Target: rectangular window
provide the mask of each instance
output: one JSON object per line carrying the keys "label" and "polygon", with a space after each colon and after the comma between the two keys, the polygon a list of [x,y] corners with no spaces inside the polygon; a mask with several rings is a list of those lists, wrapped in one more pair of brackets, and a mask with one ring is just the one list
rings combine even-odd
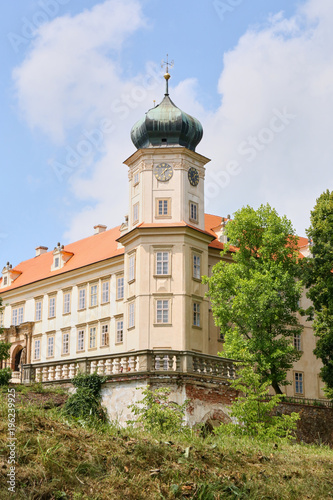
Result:
{"label": "rectangular window", "polygon": [[301,351],[301,334],[294,334],[293,341],[294,348],[299,351]]}
{"label": "rectangular window", "polygon": [[164,217],[168,217],[171,215],[170,204],[170,199],[168,198],[165,198],[161,199],[156,199],[156,217],[162,218]]}
{"label": "rectangular window", "polygon": [[157,300],[156,303],[156,308],[157,306],[156,313],[156,322],[159,323],[169,323],[169,300]]}
{"label": "rectangular window", "polygon": [[118,277],[117,280],[117,300],[123,299],[124,297],[124,277]]}
{"label": "rectangular window", "polygon": [[90,327],[89,332],[89,348],[91,349],[96,347],[96,327]]}
{"label": "rectangular window", "polygon": [[42,317],[42,302],[43,301],[39,300],[35,302],[35,321],[41,321]]}
{"label": "rectangular window", "polygon": [[303,373],[299,372],[295,372],[294,374],[295,384],[295,394],[303,394]]}
{"label": "rectangular window", "polygon": [[23,323],[23,307],[24,306],[18,308],[18,324],[21,325],[19,324]]}
{"label": "rectangular window", "polygon": [[62,342],[62,354],[68,354],[69,352],[69,333],[63,333]]}
{"label": "rectangular window", "polygon": [[135,172],[137,173],[134,173],[134,178],[133,176],[134,181],[134,185],[137,185],[139,182],[139,172]]}
{"label": "rectangular window", "polygon": [[190,214],[189,219],[193,222],[198,222],[198,204],[193,202],[190,202]]}
{"label": "rectangular window", "polygon": [[101,330],[101,346],[108,346],[109,344],[109,325],[105,324],[106,325],[102,325]]}
{"label": "rectangular window", "polygon": [[59,267],[59,257],[55,257],[54,263],[54,267],[57,268]]}
{"label": "rectangular window", "polygon": [[157,252],[156,255],[156,274],[159,275],[168,275],[169,273],[169,252]]}
{"label": "rectangular window", "polygon": [[135,278],[135,255],[131,255],[129,258],[129,281],[133,281]]}
{"label": "rectangular window", "polygon": [[84,330],[80,330],[78,331],[77,342],[77,351],[83,351],[84,349]]}
{"label": "rectangular window", "polygon": [[66,314],[70,313],[70,300],[71,296],[70,292],[68,292],[64,294],[63,311],[64,314]]}
{"label": "rectangular window", "polygon": [[133,224],[137,223],[139,219],[139,203],[135,203],[137,204],[134,204],[133,209]]}
{"label": "rectangular window", "polygon": [[134,327],[135,323],[135,317],[134,302],[133,302],[129,304],[129,316],[128,327],[130,328]]}
{"label": "rectangular window", "polygon": [[7,286],[8,281],[8,277],[6,275],[4,278],[4,284],[3,282],[4,286]]}
{"label": "rectangular window", "polygon": [[55,297],[49,297],[49,318],[51,318],[55,317]]}
{"label": "rectangular window", "polygon": [[40,339],[36,340],[35,339],[34,346],[34,360],[36,360],[40,359],[40,347],[41,343]]}
{"label": "rectangular window", "polygon": [[90,307],[93,307],[97,305],[97,285],[91,285],[90,290]]}
{"label": "rectangular window", "polygon": [[193,254],[193,278],[197,279],[201,279],[201,258],[199,255]]}
{"label": "rectangular window", "polygon": [[193,326],[201,327],[200,326],[200,303],[193,302]]}
{"label": "rectangular window", "polygon": [[53,337],[48,337],[47,352],[47,356],[49,357],[53,357],[54,355],[54,337],[52,336]]}
{"label": "rectangular window", "polygon": [[107,281],[102,283],[102,303],[106,303],[109,302],[109,282]]}
{"label": "rectangular window", "polygon": [[118,343],[122,343],[123,341],[123,320],[118,320],[116,324],[116,342]]}
{"label": "rectangular window", "polygon": [[86,305],[86,290],[84,289],[80,289],[79,292],[79,309],[85,309]]}
{"label": "rectangular window", "polygon": [[16,326],[18,324],[18,320],[17,318],[18,314],[18,310],[17,309],[13,309],[12,312],[12,325]]}

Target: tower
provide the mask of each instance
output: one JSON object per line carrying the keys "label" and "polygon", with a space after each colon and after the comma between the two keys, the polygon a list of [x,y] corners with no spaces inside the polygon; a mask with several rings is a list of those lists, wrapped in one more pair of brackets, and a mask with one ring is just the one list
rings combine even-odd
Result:
{"label": "tower", "polygon": [[138,150],[124,162],[129,167],[129,209],[128,226],[119,239],[125,250],[124,270],[125,292],[125,304],[127,308],[128,350],[163,348],[183,350],[190,349],[200,352],[208,352],[208,337],[207,333],[208,303],[200,277],[208,272],[208,246],[213,237],[205,231],[204,208],[204,188],[205,164],[210,160],[194,151],[203,136],[203,129],[199,121],[178,108],[169,97],[168,82],[170,76],[167,65],[165,95],[160,104],[152,108],[132,128],[131,139]]}

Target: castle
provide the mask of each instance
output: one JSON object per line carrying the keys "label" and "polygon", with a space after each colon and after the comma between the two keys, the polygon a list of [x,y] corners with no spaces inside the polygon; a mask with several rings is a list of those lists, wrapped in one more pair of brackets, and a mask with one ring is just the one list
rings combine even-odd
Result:
{"label": "castle", "polygon": [[[95,234],[82,240],[63,246],[59,242],[51,252],[44,246],[37,247],[35,256],[13,267],[9,263],[3,268],[0,289],[3,305],[1,321],[4,328],[2,339],[12,343],[9,365],[13,370],[13,381],[40,380],[44,382],[68,381],[80,370],[109,375],[115,384],[111,404],[115,406],[120,393],[126,393],[124,382],[133,385],[139,374],[168,377],[187,375],[187,383],[200,380],[209,385],[202,393],[221,387],[227,387],[234,374],[233,362],[216,356],[222,350],[223,338],[214,323],[206,288],[201,282],[201,275],[211,275],[214,264],[219,261],[226,239],[223,232],[228,219],[204,213],[205,166],[210,160],[195,151],[204,133],[200,122],[179,109],[168,96],[168,70],[165,75],[166,89],[162,102],[148,111],[132,128],[131,135],[136,151],[124,162],[128,169],[129,191],[129,211],[122,224],[108,231],[105,225],[95,225]],[[321,364],[313,355],[315,341],[311,324],[304,321],[304,332],[294,340],[294,346],[304,353],[288,375],[291,385],[284,388],[288,395],[324,399],[319,372]],[[307,255],[308,239],[300,238],[300,253]],[[305,295],[301,306],[307,307]],[[125,397],[133,398],[133,391]]]}

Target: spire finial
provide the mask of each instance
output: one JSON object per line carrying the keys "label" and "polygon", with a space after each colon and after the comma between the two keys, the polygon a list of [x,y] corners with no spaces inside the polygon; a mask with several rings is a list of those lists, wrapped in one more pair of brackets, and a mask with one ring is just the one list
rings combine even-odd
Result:
{"label": "spire finial", "polygon": [[165,95],[169,95],[168,88],[168,80],[170,79],[169,68],[170,67],[171,69],[174,65],[174,61],[173,60],[169,62],[168,59],[168,55],[167,53],[166,61],[162,60],[161,65],[162,69],[163,68],[165,64],[166,68],[166,72],[164,75],[164,77],[166,81],[166,88]]}

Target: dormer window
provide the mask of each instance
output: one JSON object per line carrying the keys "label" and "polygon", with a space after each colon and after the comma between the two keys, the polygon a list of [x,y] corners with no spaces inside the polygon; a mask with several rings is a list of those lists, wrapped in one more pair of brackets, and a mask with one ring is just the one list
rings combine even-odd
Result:
{"label": "dormer window", "polygon": [[22,274],[20,270],[12,269],[12,266],[8,261],[6,265],[3,269],[2,272],[3,278],[1,284],[0,283],[1,288],[4,288],[11,285],[13,281],[17,278]]}
{"label": "dormer window", "polygon": [[65,251],[64,246],[65,245],[60,245],[59,241],[57,245],[54,249],[53,254],[53,262],[51,267],[51,271],[61,269],[66,263],[73,255],[73,253],[71,252]]}

